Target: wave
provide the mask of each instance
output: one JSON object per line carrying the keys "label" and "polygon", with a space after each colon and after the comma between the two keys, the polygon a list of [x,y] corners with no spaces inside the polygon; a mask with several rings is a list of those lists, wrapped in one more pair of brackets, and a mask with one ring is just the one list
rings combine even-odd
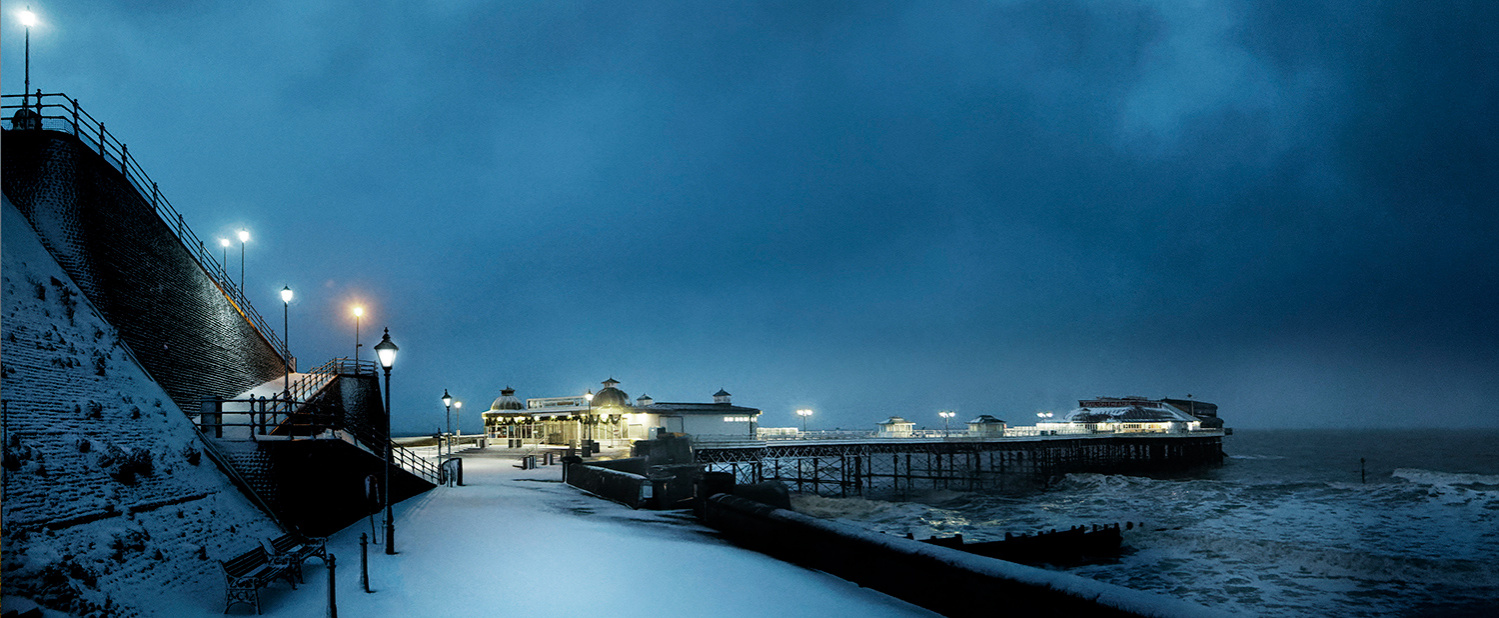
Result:
{"label": "wave", "polygon": [[1274,455],[1242,455],[1235,454],[1227,456],[1231,459],[1240,460],[1283,460],[1288,458],[1284,456]]}
{"label": "wave", "polygon": [[1493,489],[1499,489],[1499,475],[1493,475],[1462,473],[1455,473],[1409,468],[1395,469],[1391,476],[1422,485],[1441,486],[1476,486],[1468,488],[1478,489],[1482,486],[1489,486]]}

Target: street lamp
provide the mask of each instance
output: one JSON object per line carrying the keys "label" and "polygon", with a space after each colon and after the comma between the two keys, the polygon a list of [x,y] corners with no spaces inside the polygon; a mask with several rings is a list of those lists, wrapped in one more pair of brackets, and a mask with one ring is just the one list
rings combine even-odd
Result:
{"label": "street lamp", "polygon": [[956,413],[951,411],[940,411],[939,414],[944,420],[944,437],[950,437],[949,419],[955,417]]}
{"label": "street lamp", "polygon": [[223,268],[227,277],[227,248],[231,245],[231,241],[227,238],[220,238],[218,239],[222,249],[223,263]]}
{"label": "street lamp", "polygon": [[288,401],[288,412],[290,408],[289,375],[289,304],[293,297],[293,292],[288,286],[284,286],[280,294],[284,304],[283,347],[283,357],[285,369],[284,394]]}
{"label": "street lamp", "polygon": [[803,432],[807,432],[807,420],[814,412],[810,409],[799,409],[795,411],[797,415],[802,417]]}
{"label": "street lamp", "polygon": [[[448,434],[452,432],[451,414],[452,410],[452,398],[445,388],[444,393],[441,399],[446,408],[445,419],[447,424]],[[449,454],[451,454],[451,443],[448,447]],[[441,443],[439,446],[439,455],[441,455]]]}
{"label": "street lamp", "polygon": [[[456,432],[456,437],[455,441],[461,440],[461,410],[463,402],[459,401],[455,401],[454,404],[455,413],[454,414],[457,425]],[[451,456],[453,447],[451,442],[449,448],[449,453]]]}
{"label": "street lamp", "polygon": [[356,346],[354,358],[355,362],[355,375],[360,375],[359,358],[360,347],[363,345],[360,342],[360,320],[364,312],[363,306],[355,306],[353,309],[353,314],[356,319]]}
{"label": "street lamp", "polygon": [[390,468],[393,464],[393,454],[391,437],[390,378],[392,366],[399,348],[391,341],[387,327],[381,342],[375,346],[380,365],[384,369],[385,379],[385,399],[386,415],[384,488],[386,528],[386,555],[395,555],[393,536],[394,530],[391,501]]}
{"label": "street lamp", "polygon": [[250,239],[250,235],[248,231],[244,229],[238,230],[238,237],[242,246],[242,260],[241,267],[240,290],[241,295],[243,295],[244,285],[245,257],[245,244]]}
{"label": "street lamp", "polygon": [[[38,21],[36,14],[28,8],[19,12],[18,16],[25,29],[25,76],[23,94],[23,109],[26,105],[28,96],[30,92],[29,83],[29,33],[32,26],[37,25]],[[39,98],[38,105],[40,109],[41,102]]]}
{"label": "street lamp", "polygon": [[[586,426],[586,418],[592,415],[591,408],[591,403],[594,398],[594,395],[591,391],[591,389],[587,389],[584,396],[588,405],[588,413],[584,419],[580,420],[580,441],[581,439],[582,428]],[[581,441],[579,445],[581,448]]]}

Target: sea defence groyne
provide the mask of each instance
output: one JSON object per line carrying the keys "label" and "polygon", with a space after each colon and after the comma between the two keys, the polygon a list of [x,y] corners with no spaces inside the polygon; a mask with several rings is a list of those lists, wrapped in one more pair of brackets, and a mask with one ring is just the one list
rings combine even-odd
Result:
{"label": "sea defence groyne", "polygon": [[968,438],[856,438],[850,439],[717,442],[694,445],[694,459],[711,471],[732,473],[738,483],[755,483],[770,480],[780,481],[797,491],[827,496],[863,496],[898,497],[915,492],[938,489],[985,491],[1027,490],[1042,487],[1058,475],[1074,472],[1129,473],[1166,473],[1222,464],[1222,429],[1165,433],[1077,433],[1008,437]]}
{"label": "sea defence groyne", "polygon": [[705,499],[704,522],[737,544],[854,582],[948,616],[959,617],[1007,614],[1032,616],[1212,616],[1215,611],[1179,600],[1074,576],[970,554],[963,551],[864,530],[846,524],[815,518],[722,492]]}

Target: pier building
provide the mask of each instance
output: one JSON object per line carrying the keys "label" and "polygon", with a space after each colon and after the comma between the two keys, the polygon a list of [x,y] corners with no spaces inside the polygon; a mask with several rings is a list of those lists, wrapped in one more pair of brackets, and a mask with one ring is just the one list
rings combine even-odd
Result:
{"label": "pier building", "polygon": [[722,389],[713,394],[713,402],[658,402],[648,395],[642,395],[632,401],[628,394],[618,388],[620,382],[611,378],[602,382],[603,390],[581,396],[529,398],[523,406],[508,387],[483,416],[487,437],[513,445],[576,445],[590,441],[615,446],[665,433],[709,436],[731,436],[748,441],[756,439],[760,409],[731,404],[731,394]]}

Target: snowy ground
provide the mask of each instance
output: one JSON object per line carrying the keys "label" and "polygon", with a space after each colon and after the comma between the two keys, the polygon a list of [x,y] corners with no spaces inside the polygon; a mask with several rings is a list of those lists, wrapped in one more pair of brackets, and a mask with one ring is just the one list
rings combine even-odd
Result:
{"label": "snowy ground", "polygon": [[[935,616],[931,612],[849,582],[730,545],[699,524],[690,513],[639,511],[583,493],[560,482],[560,465],[523,471],[516,468],[517,452],[494,447],[463,451],[465,487],[439,488],[395,506],[396,556],[386,556],[381,545],[370,546],[369,564],[372,593],[363,592],[359,582],[359,534],[372,532],[369,522],[351,527],[329,539],[329,549],[337,558],[337,605],[343,616],[443,616],[464,613],[542,616],[561,613],[612,616],[666,615],[767,616]],[[326,616],[328,571],[314,558],[305,569],[306,583],[294,591],[280,581],[261,593],[266,616]],[[206,598],[200,606],[180,608],[182,615],[218,614],[222,609],[222,598]],[[239,604],[231,613],[253,616],[253,609]],[[372,527],[384,534],[377,515]]]}

